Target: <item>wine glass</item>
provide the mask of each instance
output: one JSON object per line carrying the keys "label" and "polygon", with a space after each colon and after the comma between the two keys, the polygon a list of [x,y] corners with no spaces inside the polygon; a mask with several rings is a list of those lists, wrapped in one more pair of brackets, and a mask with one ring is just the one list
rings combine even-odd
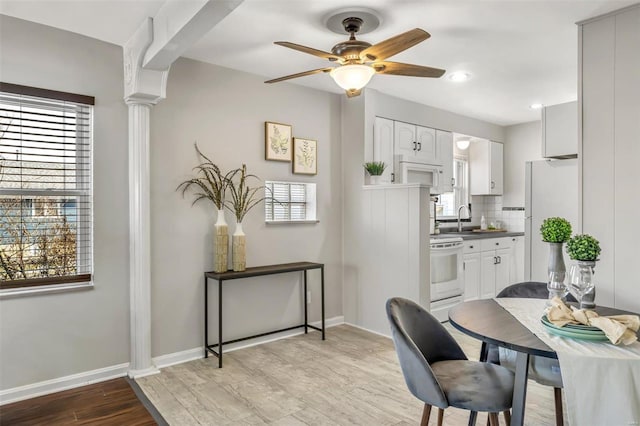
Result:
{"label": "wine glass", "polygon": [[593,268],[589,265],[584,265],[576,264],[571,266],[570,275],[570,289],[580,303],[580,309],[584,309],[583,300],[584,295],[594,288],[593,277]]}
{"label": "wine glass", "polygon": [[554,297],[558,297],[564,301],[566,296],[568,292],[567,286],[565,284],[565,271],[549,271],[549,277],[547,287],[549,293],[547,305],[550,306],[550,300]]}

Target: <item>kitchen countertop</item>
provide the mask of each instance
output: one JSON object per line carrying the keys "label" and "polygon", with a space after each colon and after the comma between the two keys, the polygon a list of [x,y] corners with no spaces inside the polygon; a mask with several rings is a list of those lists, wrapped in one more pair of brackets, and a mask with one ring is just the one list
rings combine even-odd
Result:
{"label": "kitchen countertop", "polygon": [[508,232],[510,231],[502,232],[473,232],[469,230],[463,230],[463,233],[453,232],[442,232],[436,235],[430,235],[430,239],[439,239],[455,237],[460,237],[464,240],[470,240],[485,239],[507,237],[524,236],[524,232]]}

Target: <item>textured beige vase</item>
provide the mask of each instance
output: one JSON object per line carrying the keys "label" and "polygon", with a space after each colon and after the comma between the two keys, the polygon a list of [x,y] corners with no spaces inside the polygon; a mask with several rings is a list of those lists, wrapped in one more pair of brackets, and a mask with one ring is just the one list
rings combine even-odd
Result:
{"label": "textured beige vase", "polygon": [[246,270],[246,244],[245,235],[242,229],[242,223],[237,223],[236,229],[233,235],[232,254],[233,271],[242,271]]}
{"label": "textured beige vase", "polygon": [[218,212],[217,221],[214,227],[214,272],[219,273],[226,272],[228,269],[228,246],[229,240],[228,231],[228,227],[224,217],[224,209],[220,209]]}

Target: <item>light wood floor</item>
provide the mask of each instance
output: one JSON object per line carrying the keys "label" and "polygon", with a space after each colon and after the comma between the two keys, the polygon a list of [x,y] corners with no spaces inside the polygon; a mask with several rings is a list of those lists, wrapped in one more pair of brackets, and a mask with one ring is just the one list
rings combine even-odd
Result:
{"label": "light wood floor", "polygon": [[[165,368],[158,374],[136,380],[165,419],[172,425],[250,425],[261,424],[286,425],[419,425],[423,405],[409,393],[402,376],[391,340],[347,325],[327,329],[327,340],[323,342],[315,332],[231,352],[224,355],[224,368],[217,369],[217,358],[212,357]],[[554,425],[553,389],[529,382],[525,425]],[[447,324],[448,328],[461,345],[470,359],[477,359],[480,347],[479,342],[458,332]],[[445,411],[444,425],[467,425],[468,411],[450,408]],[[479,414],[477,425],[486,425],[486,414]],[[433,409],[430,424],[436,424],[437,412]]]}

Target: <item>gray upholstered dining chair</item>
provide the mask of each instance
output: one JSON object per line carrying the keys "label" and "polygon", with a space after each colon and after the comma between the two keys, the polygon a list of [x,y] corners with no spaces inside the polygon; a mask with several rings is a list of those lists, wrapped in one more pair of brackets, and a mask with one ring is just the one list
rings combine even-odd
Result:
{"label": "gray upholstered dining chair", "polygon": [[[556,426],[563,426],[562,388],[563,388],[561,373],[558,360],[544,357],[533,356],[530,360],[529,373],[529,378],[540,384],[553,387],[554,391]],[[498,293],[497,298],[523,298],[548,299],[548,292],[546,283],[538,282],[523,282],[508,286]],[[511,371],[515,371],[515,366],[516,352],[506,349],[502,349],[499,351],[497,346],[489,344],[488,349],[487,361],[491,363],[502,365]],[[568,294],[567,301],[576,303],[576,299],[572,295]]]}
{"label": "gray upholstered dining chair", "polygon": [[470,361],[457,343],[439,321],[419,305],[409,300],[401,298],[392,298],[386,302],[386,311],[390,324],[394,343],[406,384],[413,395],[424,403],[421,425],[427,426],[432,406],[439,407],[438,426],[442,425],[444,411],[448,406],[479,412],[488,412],[491,425],[498,426],[498,412],[504,412],[507,423],[509,423],[514,383],[514,374],[506,368],[495,364]]}

